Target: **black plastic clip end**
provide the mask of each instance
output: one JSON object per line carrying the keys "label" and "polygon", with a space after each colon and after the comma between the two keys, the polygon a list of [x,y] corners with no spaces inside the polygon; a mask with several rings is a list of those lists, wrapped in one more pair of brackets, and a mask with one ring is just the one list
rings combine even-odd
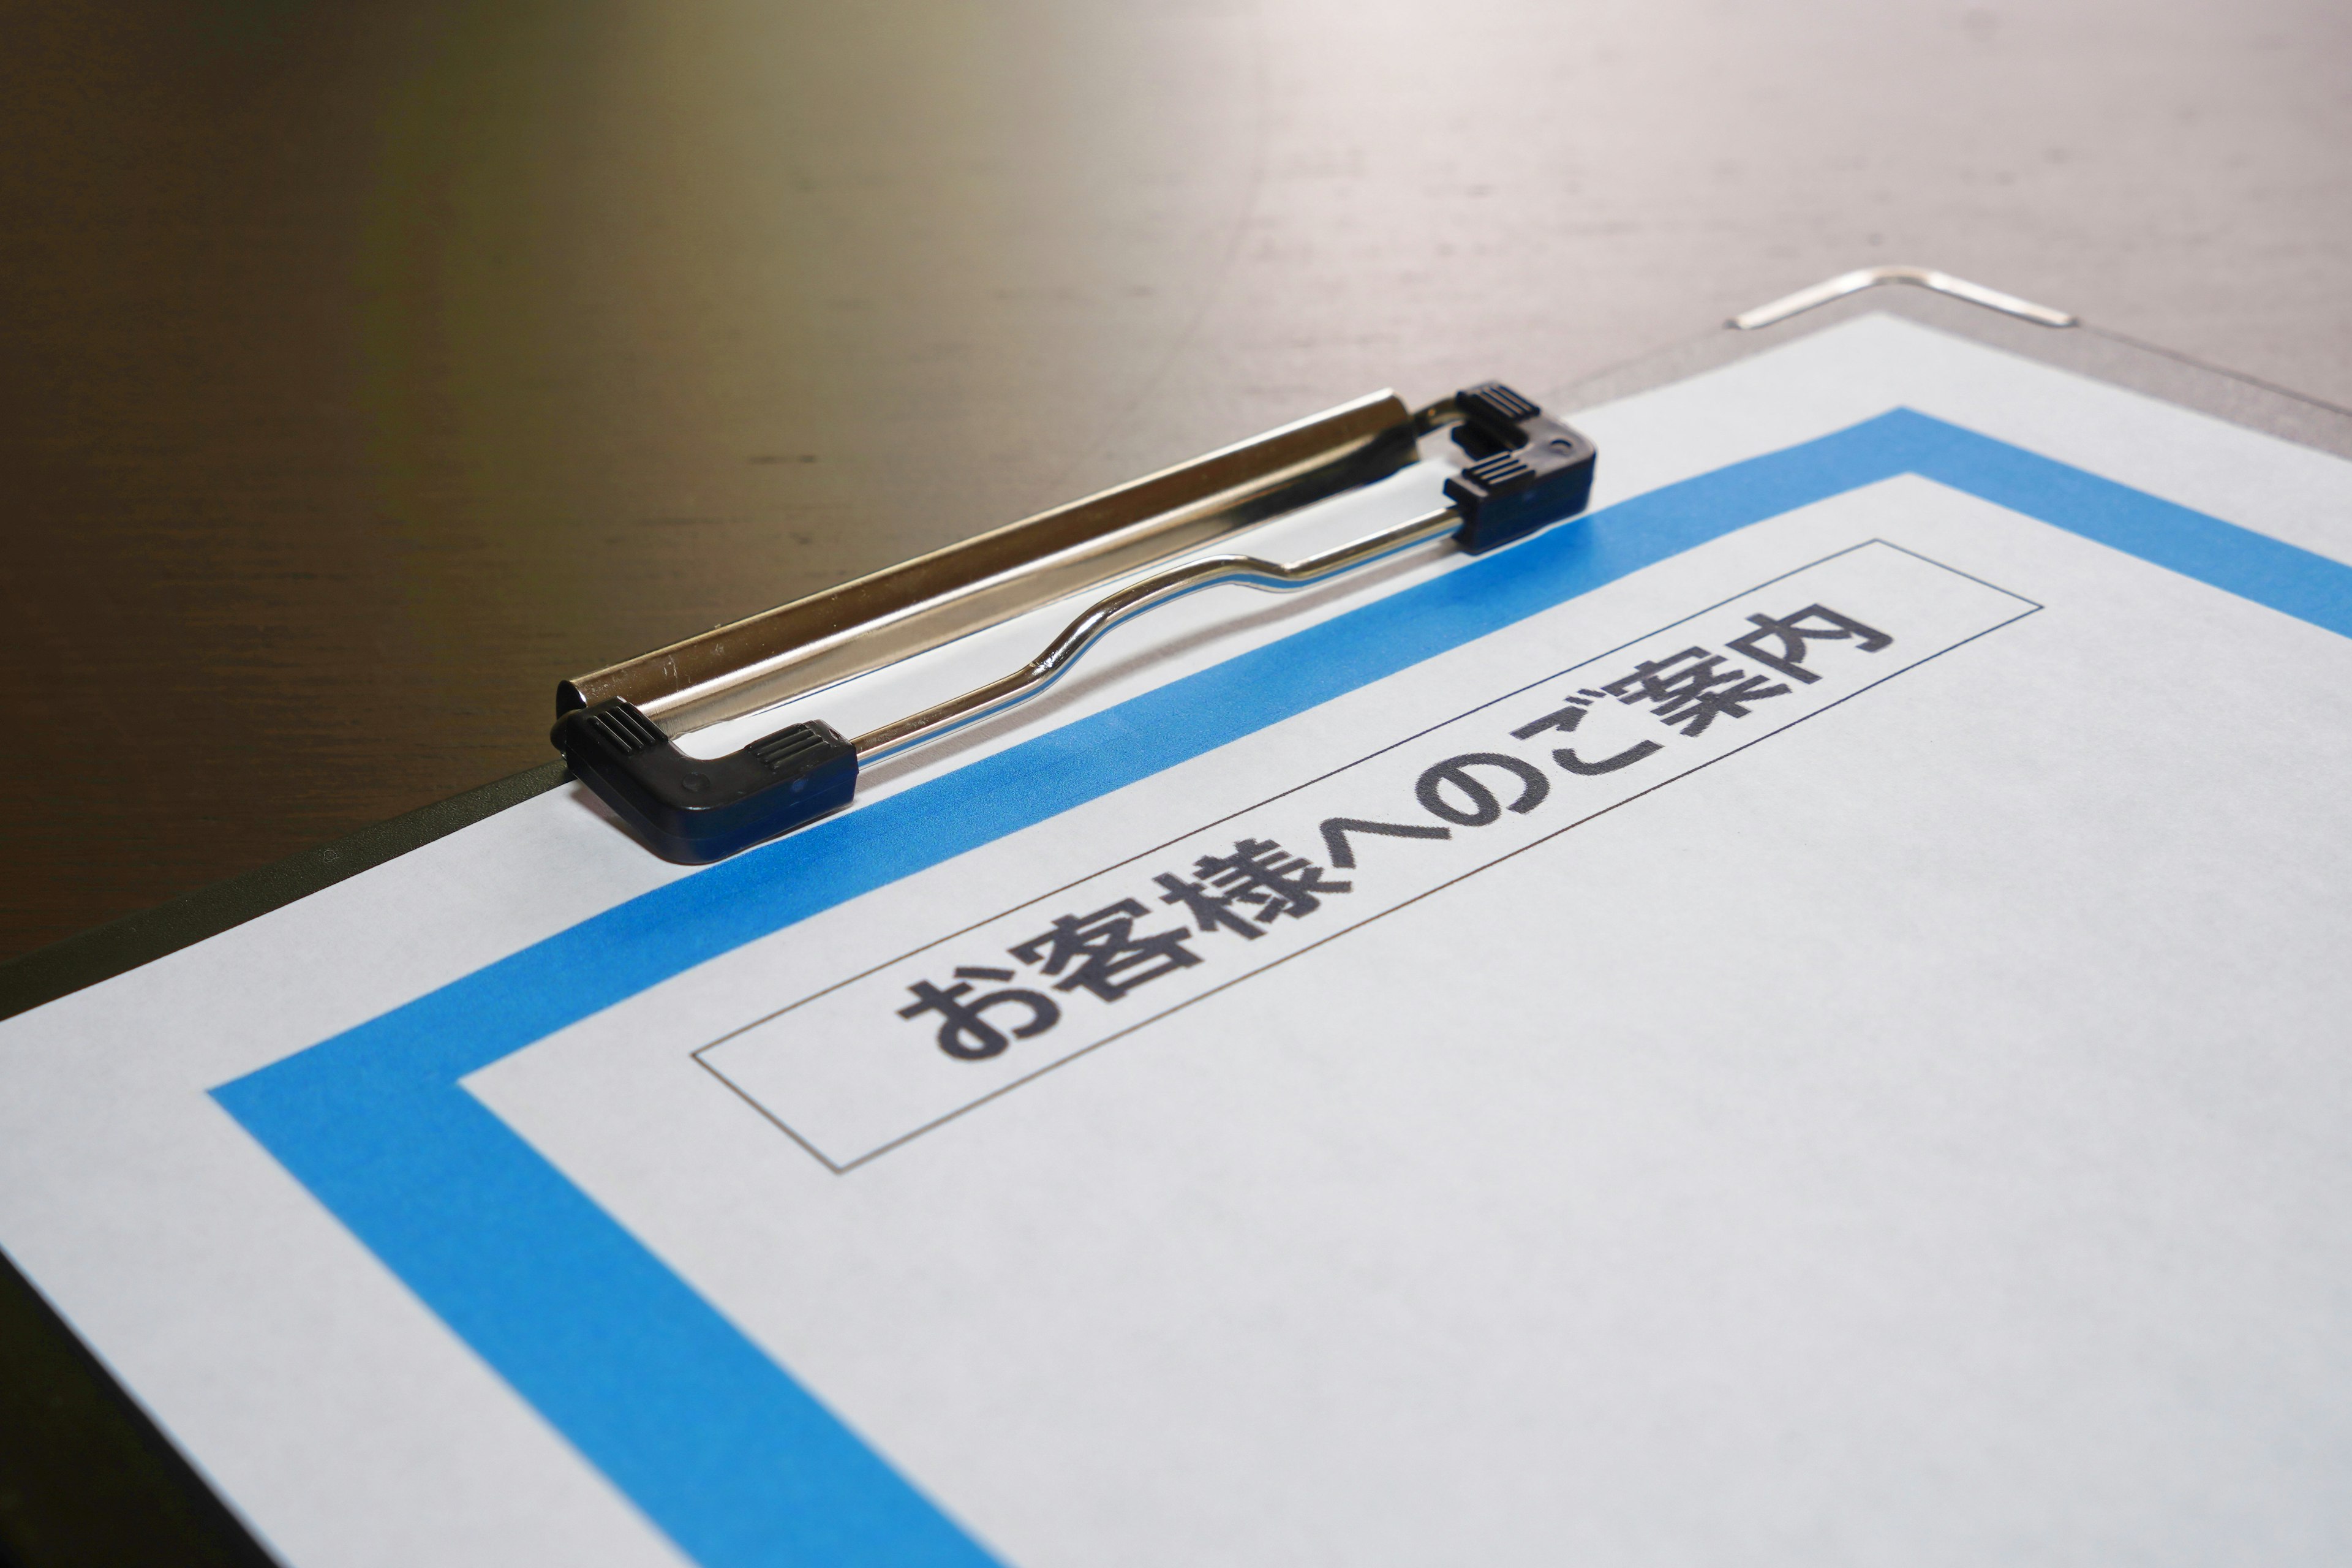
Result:
{"label": "black plastic clip end", "polygon": [[1539,406],[1500,383],[1489,382],[1457,393],[1454,402],[1463,417],[1454,433],[1455,442],[1475,460],[1444,484],[1445,495],[1462,510],[1465,521],[1454,536],[1464,550],[1475,554],[1515,542],[1541,528],[1582,511],[1589,501],[1596,458],[1595,445],[1573,428],[1543,414]]}
{"label": "black plastic clip end", "polygon": [[793,724],[724,757],[705,760],[687,756],[644,713],[624,699],[609,698],[562,715],[550,735],[576,777],[587,784],[662,858],[679,864],[708,864],[849,805],[855,790],[858,762],[853,745],[822,721]]}

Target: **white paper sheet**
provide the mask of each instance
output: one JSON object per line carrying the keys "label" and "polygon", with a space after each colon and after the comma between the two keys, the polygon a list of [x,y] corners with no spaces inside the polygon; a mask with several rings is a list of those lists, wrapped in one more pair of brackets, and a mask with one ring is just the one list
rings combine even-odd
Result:
{"label": "white paper sheet", "polygon": [[[467,1077],[465,1087],[1001,1559],[1013,1564],[1732,1561],[2338,1560],[2351,1545],[2352,1165],[2340,1133],[2352,1096],[2352,641],[1924,478],[1897,477],[1748,527],[695,967]],[[226,1115],[207,1093],[677,876],[560,791],[193,949],[0,1026],[0,1241],[277,1550],[298,1564],[680,1562],[679,1550]],[[1891,320],[1875,317],[1574,419],[1601,445],[1601,507],[1906,406],[2340,561],[2352,561],[2352,465]],[[1436,559],[1288,603],[1204,594],[1122,631],[1048,701],[871,780],[876,799],[1454,567]],[[1224,886],[1201,866],[1245,841],[1278,843],[1351,887],[1297,913],[1256,904],[1090,986],[1033,939],[1132,899],[1146,935]],[[1803,679],[1697,730],[1610,689],[1633,669],[1817,605],[1874,633],[1802,642]],[[1054,1026],[963,1059],[939,1049],[946,1012],[900,1012],[967,967],[1050,1001]],[[826,698],[848,726],[1031,652],[1044,614]],[[1286,553],[1413,512],[1432,480],[1416,474],[1270,531]],[[1340,832],[1359,864],[1336,866],[1326,822],[1447,826],[1447,838]],[[1564,770],[1555,748],[1591,761],[1655,749],[1606,774]],[[1581,695],[1586,719],[1515,738]]]}

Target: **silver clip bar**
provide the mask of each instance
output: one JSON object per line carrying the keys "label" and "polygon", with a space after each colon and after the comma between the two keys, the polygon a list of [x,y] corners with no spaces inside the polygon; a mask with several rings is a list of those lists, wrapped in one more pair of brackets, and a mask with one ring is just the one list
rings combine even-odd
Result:
{"label": "silver clip bar", "polygon": [[1293,590],[1328,579],[1451,531],[1464,521],[1460,507],[1447,506],[1410,521],[1293,563],[1284,564],[1248,555],[1221,555],[1188,563],[1146,577],[1098,600],[1066,626],[1036,657],[1013,673],[947,701],[857,736],[852,743],[861,765],[922,743],[1040,694],[1072,666],[1088,646],[1117,625],[1161,604],[1202,588],[1230,583],[1275,591]]}

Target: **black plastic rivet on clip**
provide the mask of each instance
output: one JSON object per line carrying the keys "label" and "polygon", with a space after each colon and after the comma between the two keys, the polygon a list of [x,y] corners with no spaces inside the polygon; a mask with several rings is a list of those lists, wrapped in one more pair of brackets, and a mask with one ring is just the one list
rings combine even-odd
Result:
{"label": "black plastic rivet on clip", "polygon": [[1466,521],[1455,537],[1465,550],[1476,554],[1517,541],[1559,519],[1581,511],[1589,500],[1597,453],[1591,442],[1571,428],[1544,415],[1538,406],[1500,383],[1489,382],[1459,393],[1454,401],[1462,416],[1453,438],[1475,461],[1445,484],[1445,494],[1463,510]]}
{"label": "black plastic rivet on clip", "polygon": [[[848,805],[861,766],[1016,704],[1049,686],[1103,631],[1163,601],[1221,582],[1278,590],[1305,586],[1451,532],[1464,550],[1483,554],[1584,510],[1596,460],[1591,443],[1503,384],[1487,382],[1416,413],[1383,392],[1147,478],[611,668],[560,683],[552,741],[570,766],[657,855],[681,864],[707,864]],[[673,736],[772,707],[1085,591],[1110,587],[1024,667],[963,694],[850,739],[823,722],[794,722],[723,758],[694,759],[677,748]],[[1418,459],[1420,438],[1449,425],[1471,461],[1444,485],[1449,505],[1296,563],[1223,553],[1159,564],[1259,521],[1394,474]]]}
{"label": "black plastic rivet on clip", "polygon": [[848,805],[854,793],[858,760],[852,743],[822,721],[793,724],[728,756],[707,760],[689,757],[626,699],[608,698],[560,717],[550,736],[576,777],[588,785],[662,858],[683,865],[712,862]]}

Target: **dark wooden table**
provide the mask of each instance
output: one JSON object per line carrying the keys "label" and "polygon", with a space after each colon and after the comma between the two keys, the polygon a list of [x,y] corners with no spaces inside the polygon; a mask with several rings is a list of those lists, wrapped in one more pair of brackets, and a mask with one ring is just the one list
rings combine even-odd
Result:
{"label": "dark wooden table", "polygon": [[8,510],[1,629],[10,677],[0,956],[17,953],[544,759],[552,681],[1381,385],[1427,397],[1487,374],[1543,387],[1709,328],[1726,312],[1857,263],[1928,261],[2339,403],[2352,395],[2352,7],[2298,0],[1983,5],[1482,3],[879,4],[153,4],[0,8],[0,489]]}

